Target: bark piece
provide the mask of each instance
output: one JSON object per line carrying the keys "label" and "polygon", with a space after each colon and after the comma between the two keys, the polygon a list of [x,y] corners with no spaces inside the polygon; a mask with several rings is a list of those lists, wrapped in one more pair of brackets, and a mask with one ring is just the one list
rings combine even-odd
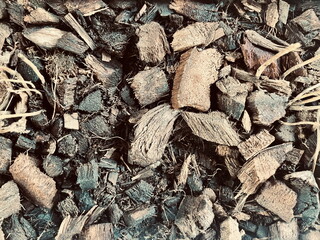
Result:
{"label": "bark piece", "polygon": [[125,191],[125,192],[131,199],[137,203],[141,202],[144,203],[148,203],[153,195],[154,188],[152,185],[148,183],[143,180],[141,180],[141,181],[129,189]]}
{"label": "bark piece", "polygon": [[[7,13],[6,6],[6,2],[4,0],[0,0],[0,19],[4,19],[2,18],[6,17]],[[1,236],[0,238],[1,240]]]}
{"label": "bark piece", "polygon": [[221,65],[222,56],[217,50],[212,48],[201,51],[198,51],[196,47],[181,55],[180,62],[174,78],[174,81],[171,100],[173,108],[177,109],[185,107],[192,107],[201,111],[208,111],[211,105],[210,98],[210,85],[214,83],[218,78],[218,71]]}
{"label": "bark piece", "polygon": [[187,50],[193,47],[197,46],[201,46],[205,47],[216,40],[224,35],[223,29],[218,30],[219,24],[216,22],[206,22],[208,23],[200,22],[196,22],[198,23],[191,24],[184,28],[175,32],[173,36],[173,40],[171,44],[172,47],[175,52]]}
{"label": "bark piece", "polygon": [[159,100],[163,97],[168,94],[169,90],[169,85],[165,73],[159,67],[155,67],[150,69],[142,71],[135,75],[132,80],[131,85],[134,91],[134,93],[139,102],[141,106],[144,106],[155,102]]}
{"label": "bark piece", "polygon": [[114,239],[113,230],[113,224],[111,223],[101,223],[99,224],[95,224],[88,227],[81,236],[80,239],[83,240],[110,240]]}
{"label": "bark piece", "polygon": [[172,131],[174,123],[177,117],[178,117],[179,111],[171,109],[170,105],[164,104],[150,110],[145,114],[142,117],[138,122],[136,126],[134,135],[135,135],[134,139],[131,145],[131,148],[129,152],[129,162],[132,164],[136,164],[142,166],[147,166],[161,159]]}
{"label": "bark piece", "polygon": [[95,189],[98,185],[99,170],[98,165],[93,159],[91,162],[84,164],[77,168],[77,184],[79,184],[81,189],[84,190],[86,190]]}
{"label": "bark piece", "polygon": [[139,39],[137,46],[141,60],[146,62],[156,64],[160,62],[164,59],[165,55],[170,52],[169,45],[167,41],[165,33],[163,27],[159,23],[155,22],[151,22],[141,26],[137,29],[136,34]]}
{"label": "bark piece", "polygon": [[64,128],[74,130],[79,130],[79,115],[78,113],[74,113],[70,114],[65,113],[63,116],[64,118]]}
{"label": "bark piece", "polygon": [[273,175],[274,175],[276,171],[285,160],[285,154],[292,150],[293,148],[291,143],[286,143],[267,148],[261,152],[249,161],[244,164],[240,170],[238,174],[238,178],[243,185],[242,186],[239,194],[244,193],[248,195],[255,193],[259,185],[263,183]]}
{"label": "bark piece", "polygon": [[20,135],[17,140],[15,146],[22,149],[26,150],[30,150],[33,153],[36,148],[36,141],[34,139],[30,139],[24,136]]}
{"label": "bark piece", "polygon": [[268,130],[263,129],[263,130],[258,133],[258,134],[250,136],[250,138],[242,142],[238,145],[238,148],[240,152],[246,160],[250,159],[262,150],[269,146],[275,139],[276,138],[267,131]]}
{"label": "bark piece", "polygon": [[106,88],[116,87],[120,82],[122,79],[122,65],[118,62],[114,60],[112,60],[109,62],[102,62],[92,55],[89,54],[85,59],[85,62],[88,66],[93,72],[98,80],[102,82]]}
{"label": "bark piece", "polygon": [[63,166],[62,159],[59,157],[53,155],[49,155],[44,159],[43,163],[43,167],[47,175],[51,177],[56,177],[62,174],[63,172]]}
{"label": "bark piece", "polygon": [[60,103],[61,103],[63,108],[67,110],[71,108],[74,104],[75,100],[75,91],[77,84],[77,82],[78,78],[63,78],[62,82],[57,84],[57,92],[59,97]]}
{"label": "bark piece", "polygon": [[238,159],[239,159],[239,151],[230,147],[223,145],[218,145],[216,148],[215,152],[220,156],[223,158],[229,173],[232,178],[236,178],[239,170],[240,170],[241,166],[241,165]]}
{"label": "bark piece", "polygon": [[195,135],[207,141],[225,145],[230,146],[236,146],[240,143],[240,139],[238,133],[233,129],[231,124],[228,120],[226,114],[216,111],[207,114],[201,113],[184,112],[182,116]]}
{"label": "bark piece", "polygon": [[79,35],[86,43],[90,48],[92,50],[94,50],[96,46],[91,38],[85,30],[78,22],[73,16],[71,13],[68,13],[64,18],[70,25]]}
{"label": "bark piece", "polygon": [[26,193],[33,201],[43,207],[48,208],[52,208],[54,199],[57,192],[56,185],[55,181],[44,173],[42,173],[29,156],[24,154],[20,154],[15,160],[13,164],[11,165],[9,170],[14,180]]}
{"label": "bark piece", "polygon": [[301,27],[304,32],[307,33],[320,29],[320,21],[315,12],[313,9],[309,9],[297,17],[291,20],[291,22],[296,24],[300,27]]}
{"label": "bark piece", "polygon": [[107,121],[106,117],[100,116],[102,115],[98,115],[91,119],[90,119],[83,123],[81,128],[88,132],[88,133],[92,133],[94,135],[102,137],[111,136],[112,136],[113,132],[112,128],[108,122]]}
{"label": "bark piece", "polygon": [[[259,47],[255,45],[253,45],[247,37],[244,37],[244,44],[241,44],[241,48],[244,58],[244,60],[247,66],[251,69],[255,71],[265,62],[275,55],[274,54]],[[280,67],[280,61],[278,58],[277,60],[268,66],[262,73],[270,78],[275,79],[279,78],[281,72]]]}
{"label": "bark piece", "polygon": [[154,205],[149,206],[151,207],[147,207],[139,208],[129,212],[126,212],[123,217],[124,217],[124,220],[127,226],[133,226],[137,225],[145,220],[150,218],[156,215],[156,206]]}
{"label": "bark piece", "polygon": [[212,209],[213,203],[211,199],[214,194],[213,189],[207,189],[204,193],[197,197],[192,196],[188,195],[184,198],[180,204],[178,212],[175,220],[175,224],[184,236],[190,238],[195,238],[201,231],[209,228],[212,223],[214,219],[214,214]]}
{"label": "bark piece", "polygon": [[39,7],[32,11],[31,11],[29,15],[27,15],[24,17],[24,21],[30,24],[55,24],[60,22],[59,17],[53,14],[42,8]]}
{"label": "bark piece", "polygon": [[6,224],[5,232],[8,240],[17,240],[15,239],[24,240],[35,239],[37,238],[37,234],[35,230],[30,223],[26,219],[22,217],[18,217],[17,213],[11,217],[11,218],[8,224],[7,226]]}
{"label": "bark piece", "polygon": [[287,24],[287,21],[289,13],[290,8],[290,4],[289,4],[286,2],[282,0],[279,0],[279,21],[284,24]]}
{"label": "bark piece", "polygon": [[19,189],[17,185],[17,184],[12,181],[10,181],[1,186],[0,191],[0,220],[2,220],[10,216],[19,212],[21,208],[20,199]]}
{"label": "bark piece", "polygon": [[249,95],[248,100],[247,98],[248,103],[248,107],[252,114],[252,118],[253,122],[257,124],[262,125],[268,126],[285,116],[286,112],[286,109],[288,98],[287,96],[283,96],[273,93],[269,93],[261,90],[257,90]]}
{"label": "bark piece", "polygon": [[319,199],[318,195],[319,193],[319,189],[314,177],[313,173],[310,171],[300,171],[302,172],[297,172],[289,174],[284,177],[285,180],[289,181],[289,185],[293,190],[297,192],[298,196],[297,200],[297,204],[295,208],[294,214],[300,216],[298,223],[300,230],[301,231],[305,232],[308,228],[313,226],[318,218],[320,210]]}
{"label": "bark piece", "polygon": [[97,112],[101,110],[103,106],[102,105],[102,94],[100,90],[98,90],[89,94],[80,102],[79,106],[79,110],[91,113]]}
{"label": "bark piece", "polygon": [[275,27],[279,19],[278,4],[277,2],[270,2],[272,3],[268,4],[267,9],[265,15],[266,13],[266,25],[267,25],[272,28],[276,28]]}
{"label": "bark piece", "polygon": [[299,230],[298,226],[297,221],[298,220],[294,219],[292,221],[288,223],[280,221],[279,221],[269,226],[270,234],[271,239],[284,240],[289,240],[287,239],[294,240],[298,240],[299,238]]}
{"label": "bark piece", "polygon": [[77,153],[79,148],[75,136],[74,138],[71,134],[67,134],[69,135],[66,135],[60,139],[59,139],[57,144],[58,152],[59,153],[67,157],[74,157]]}
{"label": "bark piece", "polygon": [[259,204],[270,211],[278,216],[283,220],[289,223],[294,217],[293,213],[293,209],[297,202],[297,194],[291,189],[282,182],[278,181],[272,182],[268,181],[263,188],[260,193],[255,199],[257,202]]}
{"label": "bark piece", "polygon": [[8,170],[11,162],[12,152],[12,141],[2,136],[0,136],[0,174],[7,173]]}
{"label": "bark piece", "polygon": [[109,10],[108,6],[101,0],[92,0],[88,1],[76,0],[67,0],[64,5],[65,5],[68,10],[68,12],[74,12],[78,10],[79,11],[86,17],[86,16],[90,16],[101,11],[105,11]]}
{"label": "bark piece", "polygon": [[72,33],[70,32],[65,32],[62,37],[58,39],[56,46],[57,47],[63,50],[74,53],[80,55],[81,55],[88,50],[89,47],[81,40]]}
{"label": "bark piece", "polygon": [[200,22],[207,22],[216,21],[218,20],[218,16],[216,13],[217,7],[213,4],[207,4],[200,2],[185,0],[174,0],[174,1],[170,3],[169,8],[172,9],[178,13],[190,18],[191,19]]}
{"label": "bark piece", "polygon": [[232,116],[234,119],[239,120],[245,108],[245,104],[248,93],[248,89],[246,84],[242,84],[236,79],[232,77],[228,77],[226,78],[221,80],[217,82],[216,83],[217,88],[222,92],[217,92],[217,103],[218,109],[222,111],[228,115],[228,116]]}
{"label": "bark piece", "polygon": [[220,228],[220,239],[223,240],[240,240],[242,239],[242,235],[240,231],[239,230],[239,226],[237,221],[231,217],[229,217],[221,223]]}
{"label": "bark piece", "polygon": [[120,208],[118,204],[113,204],[107,209],[107,213],[109,217],[111,223],[115,224],[119,224],[118,223],[123,215],[123,211]]}
{"label": "bark piece", "polygon": [[12,30],[11,29],[7,24],[1,23],[0,24],[0,50],[2,50],[3,46],[4,43],[6,38],[8,38],[11,34]]}
{"label": "bark piece", "polygon": [[57,208],[60,213],[62,214],[63,218],[64,218],[68,217],[66,216],[77,217],[79,213],[79,210],[74,201],[69,197],[67,197],[67,198],[61,201],[57,204]]}

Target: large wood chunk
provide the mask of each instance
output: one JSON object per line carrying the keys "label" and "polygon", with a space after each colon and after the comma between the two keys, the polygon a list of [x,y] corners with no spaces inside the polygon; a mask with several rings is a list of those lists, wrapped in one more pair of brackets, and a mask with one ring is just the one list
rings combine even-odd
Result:
{"label": "large wood chunk", "polygon": [[173,36],[173,40],[171,44],[174,51],[183,51],[191,48],[197,46],[206,46],[213,42],[224,35],[223,29],[218,29],[219,24],[216,22],[206,22],[208,23],[200,22],[196,22],[198,23],[191,24],[184,28],[175,32]]}
{"label": "large wood chunk", "polygon": [[114,239],[113,230],[113,224],[111,223],[98,223],[100,224],[95,224],[88,227],[81,236],[80,239],[83,240],[110,240]]}
{"label": "large wood chunk", "polygon": [[150,104],[159,100],[166,95],[169,91],[169,87],[167,79],[165,73],[159,67],[155,67],[150,69],[142,71],[135,75],[132,80],[131,87],[133,88],[135,95],[139,102],[142,106]]}
{"label": "large wood chunk", "polygon": [[33,160],[29,156],[24,154],[20,154],[15,160],[13,164],[11,165],[9,170],[14,180],[26,193],[33,201],[43,207],[48,208],[52,208],[55,195],[57,194],[56,184],[54,180],[45,174],[41,172],[39,168],[35,164]]}
{"label": "large wood chunk", "polygon": [[160,62],[164,59],[165,55],[170,52],[169,45],[167,41],[165,33],[163,27],[159,23],[155,22],[151,22],[141,26],[137,29],[136,34],[139,39],[137,46],[141,60],[146,62],[156,64]]}
{"label": "large wood chunk", "polygon": [[282,182],[278,181],[272,182],[268,181],[265,185],[258,196],[254,199],[262,206],[278,216],[285,221],[289,223],[294,217],[293,213],[293,209],[297,202],[297,195],[295,192]]}
{"label": "large wood chunk", "polygon": [[19,212],[21,208],[20,199],[19,189],[17,185],[17,184],[12,181],[10,181],[6,183],[0,188],[0,221],[14,214]]}
{"label": "large wood chunk", "polygon": [[230,146],[236,146],[240,143],[240,139],[238,133],[233,129],[231,124],[228,120],[226,115],[218,111],[215,111],[207,114],[201,113],[184,112],[182,116],[195,135],[207,141],[225,145]]}
{"label": "large wood chunk", "polygon": [[210,98],[210,85],[216,82],[218,75],[218,70],[221,65],[221,54],[217,50],[212,48],[201,51],[197,50],[197,48],[194,48],[181,55],[180,62],[174,78],[174,81],[171,100],[173,108],[192,107],[201,111],[208,111],[211,105]]}
{"label": "large wood chunk", "polygon": [[232,116],[234,119],[239,120],[245,108],[245,104],[248,93],[248,88],[246,84],[242,84],[236,79],[232,77],[228,77],[223,79],[216,82],[217,89],[218,88],[221,92],[217,92],[217,105],[218,109],[222,111],[228,115],[228,116]]}
{"label": "large wood chunk", "polygon": [[295,220],[294,218],[291,222],[287,223],[288,222],[278,221],[270,226],[269,228],[270,232],[270,239],[283,240],[296,240],[300,239],[299,236],[299,230],[297,222],[296,218]]}
{"label": "large wood chunk", "polygon": [[274,175],[276,171],[285,160],[286,154],[293,149],[292,144],[290,143],[286,143],[267,148],[261,152],[249,161],[245,163],[238,173],[238,178],[242,184],[241,190],[238,195],[242,193],[249,195],[255,193],[259,185],[263,183],[273,175]]}
{"label": "large wood chunk", "polygon": [[242,142],[238,145],[238,148],[243,157],[247,160],[249,159],[270,145],[275,139],[276,138],[267,131],[268,130],[263,129],[263,130],[258,133],[258,134],[250,136],[250,138]]}
{"label": "large wood chunk", "polygon": [[260,90],[259,90],[250,94],[247,100],[249,109],[252,114],[252,119],[254,123],[261,125],[269,126],[269,125],[285,116],[286,112],[286,109],[288,98],[287,96],[279,95],[274,93],[270,93]]}
{"label": "large wood chunk", "polygon": [[320,21],[315,12],[313,9],[309,9],[297,17],[291,20],[292,23],[294,23],[303,29],[304,32],[307,33],[320,29]]}
{"label": "large wood chunk", "polygon": [[239,229],[239,225],[237,221],[231,217],[229,217],[221,223],[220,228],[220,239],[223,240],[240,240],[242,239],[242,235]]}
{"label": "large wood chunk", "polygon": [[208,22],[215,21],[217,20],[217,16],[216,12],[217,8],[214,4],[206,4],[201,2],[185,0],[174,0],[174,1],[170,3],[169,7],[178,13],[190,18],[193,20],[201,22]]}
{"label": "large wood chunk", "polygon": [[177,117],[178,117],[179,111],[172,109],[168,104],[164,104],[150,110],[145,114],[142,117],[138,122],[135,129],[134,135],[134,139],[131,145],[131,150],[130,148],[128,159],[131,164],[136,164],[142,166],[147,166],[161,159],[162,156],[166,147],[173,128],[174,123]]}
{"label": "large wood chunk", "polygon": [[6,173],[8,170],[11,162],[12,150],[12,141],[9,139],[0,136],[0,174],[2,173]]}

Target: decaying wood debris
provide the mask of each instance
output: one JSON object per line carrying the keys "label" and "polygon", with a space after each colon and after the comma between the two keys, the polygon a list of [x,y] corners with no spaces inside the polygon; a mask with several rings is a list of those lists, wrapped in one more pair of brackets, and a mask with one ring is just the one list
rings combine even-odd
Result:
{"label": "decaying wood debris", "polygon": [[209,49],[200,51],[196,48],[194,48],[181,55],[179,66],[176,72],[172,93],[172,100],[171,98],[172,106],[176,109],[186,107],[192,107],[201,111],[208,111],[211,105],[210,98],[210,86],[217,80],[218,74],[218,70],[221,65],[221,54],[215,49]]}
{"label": "decaying wood debris", "polygon": [[230,217],[229,217],[221,223],[220,228],[220,239],[233,240],[238,240],[242,239],[242,235],[240,231],[239,230],[238,222],[234,219]]}
{"label": "decaying wood debris", "polygon": [[2,220],[10,216],[19,212],[21,208],[20,202],[20,198],[19,189],[17,185],[17,184],[12,181],[10,181],[6,183],[0,188],[0,216],[1,214],[0,220]]}

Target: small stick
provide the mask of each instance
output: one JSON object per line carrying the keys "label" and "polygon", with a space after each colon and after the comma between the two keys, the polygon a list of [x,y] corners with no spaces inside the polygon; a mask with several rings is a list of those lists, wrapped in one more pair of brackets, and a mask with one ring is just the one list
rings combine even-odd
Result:
{"label": "small stick", "polygon": [[35,89],[29,89],[21,88],[16,90],[12,89],[8,89],[6,90],[13,93],[26,92],[34,92],[41,96],[42,98],[42,96],[41,92]]}
{"label": "small stick", "polygon": [[[288,103],[289,106],[295,102],[306,97],[306,96],[314,96],[310,94],[312,94],[311,92],[309,95],[305,94],[309,92],[312,90],[318,88],[316,87],[320,87],[320,83],[316,84],[315,85],[308,88],[304,90],[300,93],[293,99]],[[318,93],[320,93],[320,91],[315,91],[317,92],[313,92],[313,94]]]}
{"label": "small stick", "polygon": [[35,65],[25,56],[21,53],[17,53],[19,54],[17,56],[31,68],[38,77],[43,85],[44,83],[45,85],[45,80],[44,76],[43,76]]}
{"label": "small stick", "polygon": [[319,110],[320,108],[320,106],[292,106],[291,105],[290,110],[295,111],[306,111]]}
{"label": "small stick", "polygon": [[274,62],[279,58],[282,56],[294,51],[301,47],[301,44],[299,43],[294,43],[296,44],[292,44],[282,50],[275,55],[273,56],[262,64],[258,69],[255,76],[259,79],[262,73],[270,64]]}
{"label": "small stick", "polygon": [[318,159],[320,148],[320,124],[319,126],[320,120],[320,110],[318,110],[317,113],[317,142],[315,152],[312,158],[313,158],[313,162],[312,171],[314,173]]}
{"label": "small stick", "polygon": [[313,97],[309,99],[304,100],[297,102],[296,101],[293,105],[292,103],[293,106],[307,104],[307,103],[316,102],[314,101],[320,100],[320,96],[319,95],[314,97]]}
{"label": "small stick", "polygon": [[315,122],[305,121],[295,122],[293,123],[280,121],[281,124],[291,126],[306,125],[311,125],[316,126],[320,125],[319,123]]}
{"label": "small stick", "polygon": [[315,56],[314,57],[303,62],[292,67],[285,72],[282,76],[283,79],[285,79],[285,77],[286,77],[291,73],[296,70],[302,67],[315,61],[320,60],[320,54],[319,54]]}
{"label": "small stick", "polygon": [[5,119],[17,118],[22,117],[26,117],[35,116],[41,114],[43,111],[44,113],[44,110],[41,110],[37,111],[28,113],[12,114],[8,114],[0,115],[0,120]]}

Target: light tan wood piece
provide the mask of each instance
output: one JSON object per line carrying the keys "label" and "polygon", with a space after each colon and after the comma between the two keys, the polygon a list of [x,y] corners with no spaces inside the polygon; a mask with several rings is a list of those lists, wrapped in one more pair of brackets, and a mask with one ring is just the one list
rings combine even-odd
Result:
{"label": "light tan wood piece", "polygon": [[99,224],[95,224],[90,226],[85,230],[80,239],[83,240],[113,240],[114,238],[113,231],[113,227],[112,223],[101,223]]}
{"label": "light tan wood piece", "polygon": [[174,79],[171,102],[174,109],[186,107],[192,107],[201,111],[208,111],[211,105],[210,98],[210,86],[218,80],[218,71],[221,65],[222,56],[217,50],[212,48],[200,51],[196,48],[194,48],[181,55],[180,61]]}
{"label": "light tan wood piece", "polygon": [[30,12],[30,14],[25,16],[24,19],[25,22],[31,24],[52,24],[59,23],[59,17],[51,13],[44,9],[39,7],[34,10]]}
{"label": "light tan wood piece", "polygon": [[240,139],[238,134],[232,127],[230,122],[225,114],[218,111],[207,113],[202,113],[184,112],[182,115],[184,119],[193,132],[193,134],[207,141],[225,145],[230,146],[236,146],[240,143]]}
{"label": "light tan wood piece", "polygon": [[19,212],[21,208],[20,199],[19,189],[16,183],[12,181],[10,181],[1,186],[0,191],[0,221],[10,216]]}
{"label": "light tan wood piece", "polygon": [[239,229],[239,226],[237,221],[231,217],[229,217],[221,223],[220,228],[220,240],[240,240],[242,239],[242,235]]}
{"label": "light tan wood piece", "polygon": [[275,27],[279,19],[278,4],[277,2],[272,2],[267,6],[266,15],[266,25],[267,25],[272,28],[276,28]]}
{"label": "light tan wood piece", "polygon": [[282,240],[298,240],[299,238],[299,230],[297,222],[296,218],[295,220],[294,218],[291,222],[287,223],[282,221],[278,221],[270,226],[269,229],[270,233],[270,237],[271,239]]}
{"label": "light tan wood piece", "polygon": [[57,193],[56,184],[54,180],[42,172],[40,170],[35,164],[35,162],[29,156],[24,154],[20,154],[15,160],[13,164],[10,166],[9,170],[14,180],[26,193],[33,201],[43,207],[48,208],[52,208],[54,203],[54,199]]}

